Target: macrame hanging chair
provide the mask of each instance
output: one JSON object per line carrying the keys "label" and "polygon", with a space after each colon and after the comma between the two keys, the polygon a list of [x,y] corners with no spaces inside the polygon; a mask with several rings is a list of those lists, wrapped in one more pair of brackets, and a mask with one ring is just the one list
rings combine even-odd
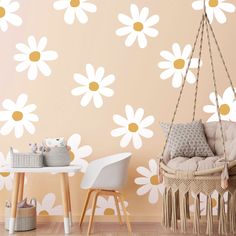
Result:
{"label": "macrame hanging chair", "polygon": [[[201,216],[200,207],[200,194],[206,194],[206,215],[207,221],[206,234],[210,235],[213,234],[212,193],[217,190],[218,196],[218,234],[225,234],[229,231],[234,234],[236,233],[236,209],[235,205],[236,201],[236,157],[233,161],[228,161],[226,153],[226,137],[224,128],[227,122],[221,120],[220,110],[218,98],[218,93],[216,80],[212,50],[212,38],[215,44],[224,68],[235,98],[236,99],[235,89],[220,48],[214,32],[212,26],[209,21],[206,10],[206,1],[204,0],[204,9],[200,23],[193,46],[191,54],[175,108],[163,150],[161,157],[158,158],[159,173],[159,180],[163,181],[165,188],[162,205],[162,224],[165,228],[169,228],[175,231],[178,227],[178,220],[180,220],[181,231],[186,233],[186,226],[187,218],[190,218],[189,207],[189,203],[190,195],[194,195],[193,231],[194,234],[200,234],[200,220]],[[223,161],[222,165],[211,169],[195,171],[181,171],[169,167],[165,160],[165,155],[170,135],[175,119],[185,85],[192,58],[196,49],[196,46],[199,41],[199,55],[194,98],[192,122],[195,120],[196,109],[201,60],[202,56],[204,36],[204,31],[206,35],[211,67],[212,79],[216,101],[218,120],[217,125],[220,131],[220,137],[223,149]],[[227,194],[228,201],[225,202],[223,195]]]}

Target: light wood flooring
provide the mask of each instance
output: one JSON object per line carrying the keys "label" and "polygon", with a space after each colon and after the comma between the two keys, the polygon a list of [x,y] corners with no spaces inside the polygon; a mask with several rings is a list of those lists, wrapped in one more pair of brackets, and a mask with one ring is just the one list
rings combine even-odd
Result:
{"label": "light wood flooring", "polygon": [[[173,233],[169,231],[164,230],[159,223],[132,223],[132,227],[133,233],[130,235],[135,236],[178,236],[182,235],[186,236],[190,236],[192,231],[192,225],[189,225],[188,229],[188,233],[184,234],[180,233]],[[29,231],[27,232],[15,233],[14,236],[60,236],[64,235],[63,223],[55,222],[51,223],[38,223],[37,230]],[[125,225],[120,226],[119,224],[115,223],[94,223],[93,230],[91,235],[98,236],[96,235],[105,236],[128,236],[127,229]],[[72,229],[70,236],[86,235],[88,225],[85,223],[81,230],[79,227],[79,223],[75,223]],[[3,223],[0,223],[0,236],[8,236],[8,231],[5,231]],[[214,236],[218,235],[217,232],[217,225],[214,225],[214,232],[215,230]],[[204,230],[205,232],[205,224],[201,231],[201,235],[205,235]]]}

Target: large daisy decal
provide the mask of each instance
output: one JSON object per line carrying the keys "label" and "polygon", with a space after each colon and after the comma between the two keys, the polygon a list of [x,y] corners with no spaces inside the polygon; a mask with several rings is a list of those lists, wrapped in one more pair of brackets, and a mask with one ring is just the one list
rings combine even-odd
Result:
{"label": "large daisy decal", "polygon": [[[189,59],[192,49],[191,45],[187,44],[182,51],[180,46],[177,42],[172,45],[172,52],[166,50],[162,51],[161,51],[160,55],[166,60],[158,63],[159,68],[165,70],[161,73],[160,78],[163,80],[165,80],[172,77],[172,86],[175,88],[179,88],[182,84],[186,71],[186,69],[190,59]],[[187,75],[186,80],[189,84],[191,84],[195,83],[196,79],[195,75],[194,74],[191,70],[189,70]],[[190,69],[194,69],[198,67],[198,58],[192,58],[190,65]],[[201,62],[200,65],[202,64]]]}
{"label": "large daisy decal", "polygon": [[111,135],[114,137],[118,137],[123,136],[121,139],[120,144],[121,147],[127,147],[131,141],[132,139],[133,145],[136,149],[140,149],[142,146],[142,141],[141,137],[147,138],[151,138],[153,135],[153,131],[147,128],[154,123],[154,116],[150,115],[144,118],[144,110],[143,108],[139,108],[135,111],[132,106],[126,104],[125,108],[126,118],[122,116],[117,114],[113,115],[113,120],[117,125],[122,126],[111,131]]}
{"label": "large daisy decal", "polygon": [[149,16],[149,8],[145,7],[140,10],[139,9],[137,5],[131,3],[130,8],[131,17],[121,13],[118,15],[118,19],[124,26],[116,30],[116,34],[119,36],[127,36],[126,40],[125,41],[125,46],[128,47],[132,46],[137,39],[138,43],[138,44],[140,48],[145,48],[147,45],[147,36],[152,38],[157,37],[159,31],[152,26],[156,25],[159,21],[159,17],[160,16],[156,15]]}
{"label": "large daisy decal", "polygon": [[[228,87],[224,92],[222,97],[218,95],[217,94],[219,105],[219,112],[222,120],[231,121],[236,121],[236,102],[235,97],[233,91],[231,87]],[[212,92],[211,94],[210,92],[209,98],[212,103],[212,105],[206,105],[202,108],[204,112],[212,114],[209,118],[208,121],[209,122],[214,121],[218,121],[218,115],[216,101],[216,97],[214,92]]]}
{"label": "large daisy decal", "polygon": [[[210,23],[212,23],[214,19],[214,18],[221,24],[225,23],[227,20],[225,13],[225,12],[230,13],[236,12],[235,11],[235,5],[231,3],[227,2],[227,0],[206,0],[205,3],[207,15],[209,19]],[[204,6],[204,0],[195,0],[192,4],[193,9],[196,10],[203,10]]]}
{"label": "large daisy decal", "polygon": [[5,109],[4,111],[0,111],[0,122],[4,122],[6,123],[2,125],[0,129],[0,133],[3,135],[8,135],[14,129],[16,139],[22,137],[24,133],[24,129],[26,129],[30,134],[34,134],[35,132],[35,128],[33,124],[33,122],[38,122],[39,120],[38,116],[37,115],[33,113],[36,109],[36,105],[34,104],[27,104],[28,99],[28,95],[27,95],[23,93],[18,96],[18,97],[16,102],[13,101],[9,99],[5,99],[2,103],[3,108]]}
{"label": "large daisy decal", "polygon": [[[116,207],[115,201],[113,196],[110,196],[107,198],[100,196],[98,196],[97,201],[97,203],[95,211],[95,215],[109,215],[109,216],[113,215],[117,215],[118,213]],[[121,215],[124,215],[123,210],[121,205],[120,202],[118,203]],[[91,215],[92,209],[88,209],[86,212],[86,215]],[[128,202],[126,201],[124,201],[125,208],[129,207],[128,206]]]}
{"label": "large daisy decal", "polygon": [[[78,134],[76,133],[69,137],[69,138],[67,142],[67,145],[71,148],[70,153],[71,164],[73,165],[77,165],[81,166],[81,171],[84,173],[86,170],[88,165],[88,161],[84,159],[92,154],[92,150],[91,146],[87,145],[80,146],[81,142],[81,136]],[[74,173],[73,173],[68,174],[73,177]]]}
{"label": "large daisy decal", "polygon": [[16,44],[16,48],[20,51],[20,53],[14,55],[14,59],[20,63],[16,66],[16,71],[18,72],[22,72],[26,70],[28,70],[28,79],[30,80],[34,80],[36,79],[38,75],[38,71],[40,71],[43,75],[47,77],[51,75],[51,70],[47,63],[45,62],[55,60],[59,57],[58,56],[57,52],[50,50],[45,50],[47,43],[47,38],[45,37],[41,37],[38,43],[37,42],[34,36],[29,36],[28,39],[28,45],[21,43]]}
{"label": "large daisy decal", "polygon": [[22,23],[22,18],[15,14],[15,12],[19,9],[20,5],[19,2],[15,1],[7,0],[1,0],[0,3],[0,29],[4,32],[6,32],[8,29],[8,25],[10,24],[16,26],[20,26]]}
{"label": "large daisy decal", "polygon": [[82,107],[86,107],[93,99],[94,106],[97,108],[101,108],[103,104],[103,100],[102,96],[108,97],[112,97],[114,93],[114,91],[110,88],[107,87],[112,84],[115,80],[115,76],[112,74],[105,76],[104,77],[105,71],[104,67],[99,67],[96,71],[94,68],[91,64],[87,64],[86,66],[86,70],[87,76],[77,73],[74,74],[74,79],[79,85],[79,86],[73,89],[72,88],[71,94],[75,96],[78,96],[83,95],[80,103]]}
{"label": "large daisy decal", "polygon": [[153,204],[157,203],[157,202],[159,198],[159,191],[162,195],[164,191],[164,187],[163,183],[160,183],[157,173],[157,163],[154,159],[150,159],[148,165],[149,165],[148,168],[141,166],[137,168],[137,172],[143,176],[135,178],[135,182],[136,184],[141,186],[137,191],[137,195],[142,196],[148,194],[148,199],[149,203]]}
{"label": "large daisy decal", "polygon": [[65,10],[64,17],[64,21],[68,24],[73,24],[76,18],[82,24],[84,24],[88,22],[88,19],[87,12],[91,13],[95,13],[97,9],[96,5],[92,3],[87,0],[59,0],[54,2],[53,6],[55,10]]}
{"label": "large daisy decal", "polygon": [[[0,172],[0,191],[4,189],[4,187],[9,191],[11,191],[13,186],[13,180],[14,174],[9,172]],[[3,154],[0,151],[0,167],[9,166],[10,154],[9,152],[6,159]]]}
{"label": "large daisy decal", "polygon": [[63,209],[62,205],[59,205],[55,206],[56,197],[54,193],[47,193],[43,198],[41,203],[39,202],[37,202],[37,214],[40,216],[57,215],[62,215],[63,213]]}

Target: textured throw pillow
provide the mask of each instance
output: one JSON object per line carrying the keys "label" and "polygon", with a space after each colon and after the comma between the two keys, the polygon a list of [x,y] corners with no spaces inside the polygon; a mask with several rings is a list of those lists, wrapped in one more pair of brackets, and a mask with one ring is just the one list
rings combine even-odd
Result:
{"label": "textured throw pillow", "polygon": [[[195,157],[193,156],[201,157],[205,157],[214,156],[214,155],[207,142],[202,123],[200,119],[199,121],[194,121],[190,123],[180,124],[173,124],[170,134],[168,142],[170,149],[171,158],[182,156],[183,157]],[[170,124],[164,123],[160,124],[165,134],[167,135],[170,127]]]}

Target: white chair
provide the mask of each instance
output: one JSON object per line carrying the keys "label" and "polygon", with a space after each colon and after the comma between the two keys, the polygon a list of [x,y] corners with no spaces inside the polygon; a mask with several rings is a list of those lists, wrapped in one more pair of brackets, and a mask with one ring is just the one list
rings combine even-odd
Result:
{"label": "white chair", "polygon": [[121,153],[109,156],[90,162],[81,183],[81,189],[87,189],[88,193],[83,210],[80,221],[80,226],[82,225],[91,194],[94,193],[93,201],[92,206],[92,211],[89,222],[88,231],[88,235],[90,234],[92,225],[98,196],[101,195],[110,195],[114,196],[114,198],[120,223],[122,225],[122,220],[120,212],[119,204],[118,202],[120,201],[124,214],[126,218],[126,223],[129,231],[131,234],[131,228],[126,209],[124,203],[124,199],[122,195],[118,190],[124,187],[127,180],[128,174],[128,169],[129,161],[131,157],[131,153]]}

